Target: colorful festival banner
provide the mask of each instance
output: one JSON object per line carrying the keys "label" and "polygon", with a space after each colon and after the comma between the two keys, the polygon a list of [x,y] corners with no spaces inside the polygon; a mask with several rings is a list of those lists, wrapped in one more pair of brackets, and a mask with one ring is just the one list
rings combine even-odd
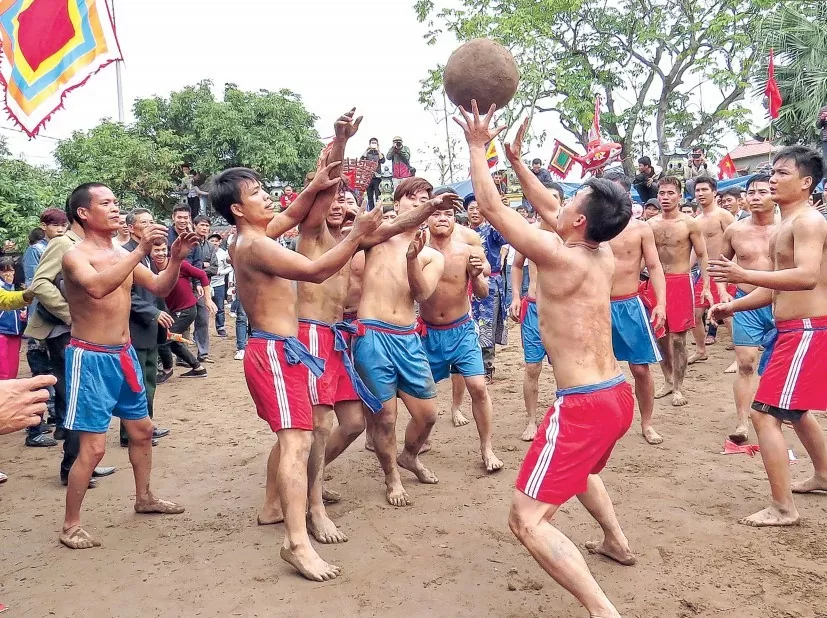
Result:
{"label": "colorful festival banner", "polygon": [[0,43],[2,50],[0,61],[0,78],[5,90],[5,107],[9,115],[30,137],[34,137],[55,111],[62,107],[65,96],[72,90],[84,85],[91,76],[109,64],[122,58],[113,23],[105,0],[0,0]]}

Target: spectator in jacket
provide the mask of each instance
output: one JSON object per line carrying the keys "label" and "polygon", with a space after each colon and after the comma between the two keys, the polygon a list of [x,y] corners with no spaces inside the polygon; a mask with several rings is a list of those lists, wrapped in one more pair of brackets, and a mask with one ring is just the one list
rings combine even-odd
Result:
{"label": "spectator in jacket", "polygon": [[532,162],[531,170],[541,183],[545,184],[554,182],[553,178],[548,170],[542,167],[542,160],[538,158],[534,158]]}
{"label": "spectator in jacket", "polygon": [[[181,264],[180,275],[176,286],[164,300],[173,322],[168,329],[171,334],[183,335],[196,319],[196,300],[190,279],[197,279],[206,292],[209,292],[209,279],[204,271],[191,266],[187,261]],[[159,347],[159,355],[163,369],[157,374],[157,384],[163,384],[173,375],[173,353],[191,369],[180,376],[186,378],[201,378],[207,376],[207,371],[184,343],[171,338]],[[168,249],[165,244],[155,245],[151,253],[153,267],[158,272],[163,271],[168,265]],[[210,299],[209,305],[213,305]]]}
{"label": "spectator in jacket", "polygon": [[387,159],[392,163],[392,172],[394,190],[402,180],[412,176],[410,160],[410,151],[408,147],[404,146],[401,136],[397,136],[393,138],[393,145],[387,154]]}
{"label": "spectator in jacket", "polygon": [[643,156],[638,159],[638,173],[634,178],[633,185],[639,196],[642,203],[646,204],[651,200],[656,198],[658,189],[656,171],[649,156]]}
{"label": "spectator in jacket", "polygon": [[[209,336],[210,313],[207,308],[207,302],[211,298],[205,294],[205,289],[196,283],[197,310],[194,325],[194,337],[198,354],[198,360],[203,363],[213,363],[209,355],[209,349],[210,345]],[[215,247],[207,241],[210,234],[211,222],[206,216],[197,216],[194,221],[194,228],[199,240],[200,255],[202,263],[200,267],[206,274],[209,279],[216,275],[218,267],[215,254]]]}
{"label": "spectator in jacket", "polygon": [[[20,351],[26,314],[26,309],[14,309],[10,310],[0,310],[0,380],[16,379],[18,374]],[[14,292],[14,277],[15,263],[11,257],[5,256],[0,259],[0,286],[5,291]]]}
{"label": "spectator in jacket", "polygon": [[[131,304],[129,320],[130,337],[142,368],[149,417],[154,418],[154,397],[156,389],[157,368],[159,357],[159,345],[166,340],[166,329],[174,324],[172,317],[160,308],[162,301],[148,290],[133,283],[131,290]],[[143,231],[155,222],[152,215],[148,209],[138,208],[128,213],[126,219],[130,235],[129,241],[124,244],[123,248],[131,252],[137,248],[143,236]],[[169,435],[169,429],[153,426],[153,444],[157,444],[157,439]],[[120,443],[122,447],[128,447],[128,435],[121,421],[120,428]],[[147,268],[151,268],[151,260],[147,256],[141,261]]]}
{"label": "spectator in jacket", "polygon": [[123,211],[119,212],[119,230],[117,236],[115,237],[115,241],[117,244],[122,246],[130,241],[131,236],[130,235],[129,227],[127,221],[127,213]]}
{"label": "spectator in jacket", "polygon": [[282,210],[286,209],[298,196],[298,193],[296,193],[292,186],[288,185],[284,187],[284,191],[279,198],[279,202]]}
{"label": "spectator in jacket", "polygon": [[210,283],[210,287],[212,291],[212,298],[216,307],[215,316],[215,323],[218,336],[223,337],[227,337],[227,333],[225,327],[225,306],[227,286],[226,288],[227,277],[232,270],[232,267],[229,262],[229,252],[220,247],[221,239],[221,235],[216,233],[208,236],[208,242],[214,249],[214,258],[216,265],[216,272],[211,276]]}
{"label": "spectator in jacket", "polygon": [[374,161],[377,165],[373,178],[367,188],[368,209],[372,210],[380,196],[380,187],[382,175],[382,166],[385,162],[385,157],[380,150],[377,138],[371,138],[367,149],[360,159],[365,160]]}

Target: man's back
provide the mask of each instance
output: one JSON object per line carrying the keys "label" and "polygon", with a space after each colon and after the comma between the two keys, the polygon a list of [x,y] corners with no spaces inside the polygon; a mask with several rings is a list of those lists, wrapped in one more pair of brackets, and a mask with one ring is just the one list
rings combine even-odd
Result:
{"label": "man's back", "polygon": [[620,375],[620,368],[613,354],[611,338],[610,297],[615,266],[611,248],[604,243],[597,250],[581,246],[563,246],[555,258],[562,264],[554,269],[538,268],[538,305],[541,336],[555,370],[555,378],[558,388],[569,388],[580,385],[600,383]]}

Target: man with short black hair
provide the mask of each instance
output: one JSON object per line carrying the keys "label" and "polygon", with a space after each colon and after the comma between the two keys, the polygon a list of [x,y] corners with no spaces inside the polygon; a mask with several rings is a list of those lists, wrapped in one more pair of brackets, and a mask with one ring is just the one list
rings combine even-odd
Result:
{"label": "man with short black hair", "polygon": [[542,167],[542,160],[539,158],[532,159],[531,172],[536,176],[539,181],[544,184],[553,182],[553,178],[548,170]]}
{"label": "man with short black hair", "polygon": [[480,119],[475,100],[472,104],[472,115],[460,108],[465,122],[457,120],[464,130],[471,157],[471,176],[480,209],[493,226],[501,230],[511,244],[537,266],[541,338],[554,364],[558,398],[547,413],[519,473],[509,515],[509,527],[542,567],[559,583],[572,593],[592,616],[621,617],[595,581],[576,545],[550,523],[561,506],[576,495],[601,526],[606,534],[603,543],[587,543],[589,549],[629,566],[636,561],[614,512],[610,498],[598,475],[605,465],[616,442],[626,433],[634,417],[633,393],[612,353],[609,299],[615,267],[611,249],[605,244],[623,230],[631,218],[631,201],[619,186],[604,179],[592,179],[559,212],[556,223],[557,234],[532,226],[511,209],[504,206],[489,175],[485,155],[486,145],[504,129],[488,128],[496,107],[492,105],[485,119]]}
{"label": "man with short black hair", "polygon": [[[206,295],[202,287],[196,286],[196,317],[193,328],[199,363],[214,363],[209,356],[210,343],[209,332],[210,319],[211,315],[208,307]],[[200,268],[211,278],[217,275],[218,267],[216,256],[215,247],[207,241],[210,233],[211,223],[208,217],[200,215],[193,220],[194,230],[198,237],[202,265]]]}
{"label": "man with short black hair", "polygon": [[656,173],[649,156],[643,156],[638,159],[638,172],[633,181],[633,185],[639,196],[641,201],[645,203],[657,197],[657,190]]}

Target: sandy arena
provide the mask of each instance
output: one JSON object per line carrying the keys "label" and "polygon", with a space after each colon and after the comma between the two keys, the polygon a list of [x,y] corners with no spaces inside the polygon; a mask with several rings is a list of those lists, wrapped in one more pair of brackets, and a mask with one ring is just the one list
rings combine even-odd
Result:
{"label": "sandy arena", "polygon": [[[57,543],[66,492],[57,479],[60,448],[24,448],[22,433],[0,437],[0,468],[11,477],[0,489],[0,603],[10,607],[9,618],[53,616],[363,616],[584,617],[579,603],[545,574],[507,528],[507,514],[516,474],[528,445],[518,439],[524,427],[519,330],[512,323],[511,346],[498,350],[497,380],[491,389],[494,404],[495,448],[507,467],[491,477],[482,469],[474,423],[461,428],[451,427],[449,381],[439,384],[440,417],[432,435],[433,450],[422,458],[441,478],[438,486],[419,485],[408,472],[402,475],[414,505],[398,510],[386,504],[380,466],[361,438],[328,470],[329,487],[343,493],[344,500],[327,511],[350,540],[343,545],[317,546],[323,558],[344,568],[340,578],[325,584],[307,582],[277,556],[284,528],[256,526],[255,518],[264,496],[265,462],[274,437],[254,412],[232,341],[213,339],[214,364],[206,381],[175,378],[158,388],[155,407],[157,424],[173,431],[154,451],[154,487],[160,496],[180,501],[188,512],[172,517],[138,516],[132,510],[134,485],[126,451],[118,446],[115,422],[110,430],[104,464],[120,468],[86,496],[83,523],[104,542],[102,548],[72,552]],[[735,522],[766,505],[769,491],[760,457],[720,454],[724,436],[735,427],[730,376],[721,373],[734,356],[723,349],[729,337],[725,333],[710,350],[710,361],[689,367],[685,391],[691,403],[682,409],[656,401],[655,424],[666,440],[662,446],[648,446],[639,434],[638,419],[617,447],[603,476],[623,527],[639,559],[635,567],[622,567],[600,556],[586,555],[589,569],[625,618],[688,617],[763,618],[827,618],[827,495],[796,496],[803,524],[793,529],[750,529]],[[602,534],[576,499],[562,508],[555,524],[580,547]],[[793,431],[787,429],[787,441],[800,461],[792,466],[794,481],[809,475],[810,464]],[[554,386],[547,367],[541,379],[540,402],[544,410],[552,401]],[[401,405],[399,439],[408,417]],[[657,388],[662,382],[660,371],[654,367]],[[471,418],[468,399],[462,411]]]}

